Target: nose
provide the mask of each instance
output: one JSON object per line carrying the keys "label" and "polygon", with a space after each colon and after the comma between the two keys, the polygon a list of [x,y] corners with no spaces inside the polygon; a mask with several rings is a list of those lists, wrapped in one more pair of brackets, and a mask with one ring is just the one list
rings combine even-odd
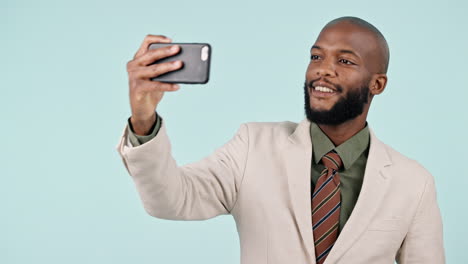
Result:
{"label": "nose", "polygon": [[332,77],[336,76],[336,72],[333,63],[330,62],[326,60],[323,60],[320,64],[316,66],[315,73],[318,76],[328,77]]}

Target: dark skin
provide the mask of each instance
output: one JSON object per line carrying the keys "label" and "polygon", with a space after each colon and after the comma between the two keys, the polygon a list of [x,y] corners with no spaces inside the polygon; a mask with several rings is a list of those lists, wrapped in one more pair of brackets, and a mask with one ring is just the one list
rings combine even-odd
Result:
{"label": "dark skin", "polygon": [[[361,88],[364,85],[369,87],[368,102],[364,107],[363,113],[355,118],[338,125],[328,125],[318,124],[322,131],[328,136],[335,146],[342,144],[365,127],[367,117],[371,102],[374,96],[383,92],[387,83],[387,75],[383,73],[381,52],[384,47],[372,31],[355,24],[344,21],[325,27],[321,32],[311,50],[311,60],[306,72],[306,82],[314,81],[314,86],[324,86],[334,90],[332,93],[321,93],[309,88],[310,102],[311,107],[315,110],[324,111],[330,110],[340,97],[346,96],[349,91],[354,91]],[[335,85],[341,85],[343,91],[337,91]]]}

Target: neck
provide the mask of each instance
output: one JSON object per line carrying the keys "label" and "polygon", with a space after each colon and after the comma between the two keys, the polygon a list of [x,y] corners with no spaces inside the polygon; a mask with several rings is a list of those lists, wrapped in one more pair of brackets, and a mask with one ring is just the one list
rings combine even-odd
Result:
{"label": "neck", "polygon": [[364,113],[352,120],[343,123],[338,125],[331,125],[317,124],[320,128],[328,137],[332,141],[335,146],[338,146],[345,142],[364,128],[366,124],[367,113]]}

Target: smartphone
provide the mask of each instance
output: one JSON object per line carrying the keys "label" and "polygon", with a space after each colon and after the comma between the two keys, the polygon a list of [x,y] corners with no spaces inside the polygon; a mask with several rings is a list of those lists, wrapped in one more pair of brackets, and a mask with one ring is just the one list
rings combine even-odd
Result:
{"label": "smartphone", "polygon": [[211,55],[211,46],[206,43],[154,43],[149,46],[149,49],[153,49],[175,45],[180,45],[180,51],[178,54],[155,61],[153,64],[179,60],[183,61],[183,65],[180,69],[163,74],[151,79],[153,81],[157,81],[171,83],[200,84],[204,84],[208,82],[209,78]]}

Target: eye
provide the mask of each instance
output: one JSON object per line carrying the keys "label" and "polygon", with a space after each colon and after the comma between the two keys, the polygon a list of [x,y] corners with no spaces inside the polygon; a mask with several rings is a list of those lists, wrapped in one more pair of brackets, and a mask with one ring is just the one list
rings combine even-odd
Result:
{"label": "eye", "polygon": [[340,59],[339,62],[349,65],[354,65],[354,63],[346,59]]}
{"label": "eye", "polygon": [[311,55],[311,60],[318,60],[319,58],[319,56],[317,55]]}

